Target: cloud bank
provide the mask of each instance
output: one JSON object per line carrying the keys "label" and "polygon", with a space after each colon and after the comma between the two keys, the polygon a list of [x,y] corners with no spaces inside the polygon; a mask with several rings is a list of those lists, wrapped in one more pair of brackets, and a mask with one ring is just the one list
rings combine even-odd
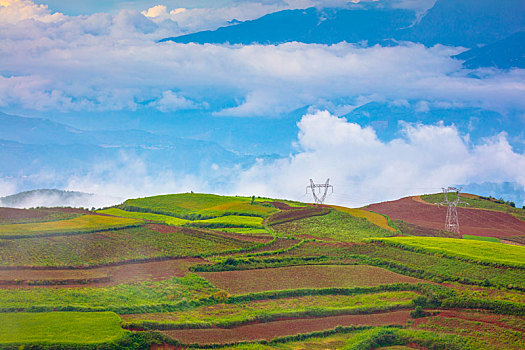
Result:
{"label": "cloud bank", "polygon": [[313,201],[310,197],[305,195],[305,188],[310,178],[318,183],[325,182],[328,177],[334,186],[334,194],[327,198],[330,203],[352,206],[358,206],[412,194],[439,192],[440,188],[455,184],[509,181],[519,183],[525,191],[525,155],[513,152],[503,133],[478,144],[472,144],[463,137],[454,126],[410,124],[403,125],[403,136],[386,143],[379,140],[374,129],[369,127],[365,128],[324,111],[304,115],[298,125],[297,153],[273,162],[260,161],[249,170],[241,174],[235,193],[265,195]]}
{"label": "cloud bank", "polygon": [[[394,47],[365,47],[344,43],[329,46],[289,43],[276,46],[242,46],[157,43],[158,39],[179,33],[184,26],[171,20],[158,20],[164,16],[180,16],[205,9],[177,10],[172,14],[164,7],[155,7],[143,12],[124,10],[115,15],[97,14],[86,16],[67,16],[50,11],[27,0],[4,0],[0,9],[0,18],[10,19],[0,22],[0,52],[2,59],[0,74],[0,106],[35,111],[131,111],[142,110],[171,111],[208,108],[219,116],[272,116],[286,113],[306,105],[320,106],[323,101],[343,100],[352,102],[362,97],[382,100],[421,99],[501,110],[525,110],[525,73],[522,69],[506,72],[490,70],[480,71],[474,77],[450,56],[463,49],[439,46],[431,48],[409,43]],[[276,6],[250,2],[246,6]],[[300,2],[295,6],[307,6]]]}

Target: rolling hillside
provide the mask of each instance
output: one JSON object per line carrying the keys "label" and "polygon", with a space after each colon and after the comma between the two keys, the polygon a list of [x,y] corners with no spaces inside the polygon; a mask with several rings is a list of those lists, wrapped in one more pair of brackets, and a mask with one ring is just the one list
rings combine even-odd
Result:
{"label": "rolling hillside", "polygon": [[[443,230],[422,227],[438,224],[442,210],[433,203],[440,199],[435,195],[375,204],[363,209],[354,209],[337,206],[314,207],[310,204],[264,198],[185,193],[126,200],[122,205],[95,212],[68,208],[0,209],[0,273],[0,347],[7,349],[27,348],[96,349],[194,349],[216,347],[228,349],[407,349],[420,348],[475,349],[522,349],[525,345],[523,340],[525,307],[525,247],[497,242],[442,237]],[[525,236],[521,228],[525,222],[521,210],[490,199],[471,195],[464,197],[475,207],[467,210],[483,212],[480,221],[490,213],[507,220],[474,222],[469,226],[494,230],[501,236]],[[403,225],[395,216],[411,214],[412,226]],[[392,216],[381,213],[388,209]]]}

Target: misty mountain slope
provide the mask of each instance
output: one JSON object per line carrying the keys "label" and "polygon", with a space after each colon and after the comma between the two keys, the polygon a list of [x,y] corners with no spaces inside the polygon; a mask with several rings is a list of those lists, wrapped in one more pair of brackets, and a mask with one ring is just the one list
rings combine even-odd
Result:
{"label": "misty mountain slope", "polygon": [[416,25],[404,32],[400,39],[418,42],[428,45],[442,44],[455,46],[474,47],[481,44],[488,44],[504,38],[516,32],[525,30],[525,1],[521,0],[438,0],[435,4],[421,19]]}
{"label": "misty mountain slope", "polygon": [[[0,173],[2,177],[18,178],[22,189],[40,187],[63,188],[71,178],[80,178],[91,175],[110,180],[119,176],[118,170],[126,176],[169,173],[220,176],[215,164],[220,164],[222,168],[245,167],[255,163],[256,156],[240,154],[230,151],[213,142],[176,138],[140,131],[84,131],[72,128],[62,124],[36,118],[27,118],[0,114]],[[262,158],[276,157],[276,156],[262,156]]]}
{"label": "misty mountain slope", "polygon": [[16,194],[3,197],[0,197],[0,206],[15,208],[25,208],[43,206],[49,207],[62,206],[79,206],[88,205],[83,203],[89,203],[95,195],[86,193],[74,191],[65,191],[53,189],[37,189],[39,190],[34,190],[22,192]]}
{"label": "misty mountain slope", "polygon": [[465,61],[463,64],[466,68],[474,69],[482,67],[494,67],[502,69],[519,68],[525,68],[525,32],[518,32],[504,39],[480,48],[474,48],[453,57]]}
{"label": "misty mountain slope", "polygon": [[411,11],[399,9],[392,9],[373,6],[357,6],[351,9],[322,9],[310,8],[302,10],[288,10],[272,13],[255,20],[243,22],[232,26],[220,28],[214,31],[205,31],[182,36],[162,39],[161,42],[170,41],[181,43],[215,43],[248,44],[256,43],[263,44],[276,44],[294,41],[309,43],[333,44],[344,41],[349,42],[356,42],[367,41],[371,44],[381,42],[394,37],[397,30],[408,26],[415,21],[415,14]]}
{"label": "misty mountain slope", "polygon": [[294,41],[310,43],[332,44],[344,41],[354,43],[366,41],[370,44],[383,43],[387,45],[391,43],[390,39],[418,42],[431,46],[437,44],[471,47],[482,44],[487,44],[504,38],[514,33],[525,29],[525,0],[438,0],[432,8],[416,23],[415,13],[410,11],[390,8],[381,3],[363,6],[355,5],[350,9],[322,9],[310,8],[303,10],[287,10],[269,14],[260,18],[211,31],[205,31],[181,36],[162,39],[160,42],[171,41],[181,43],[193,43],[268,44],[276,44]]}

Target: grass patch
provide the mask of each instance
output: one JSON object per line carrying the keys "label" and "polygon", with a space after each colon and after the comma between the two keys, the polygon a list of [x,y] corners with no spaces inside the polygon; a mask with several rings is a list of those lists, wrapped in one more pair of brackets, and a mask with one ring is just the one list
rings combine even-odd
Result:
{"label": "grass patch", "polygon": [[125,336],[128,332],[120,327],[121,319],[115,313],[109,312],[47,312],[45,313],[0,313],[0,344],[10,344],[14,343],[19,344],[29,343],[52,344],[90,344],[103,343],[115,341]]}
{"label": "grass patch", "polygon": [[479,236],[473,235],[469,235],[465,234],[464,236],[463,234],[463,239],[474,240],[491,242],[498,243],[501,241],[498,238],[492,237]]}
{"label": "grass patch", "polygon": [[261,229],[264,228],[263,223],[263,218],[259,217],[246,216],[232,215],[228,215],[215,218],[202,220],[191,221],[189,224],[190,226],[205,227],[236,227],[253,228],[257,228]]}
{"label": "grass patch", "polygon": [[114,217],[97,215],[83,215],[72,219],[57,221],[36,223],[16,224],[0,225],[0,237],[8,238],[21,237],[28,237],[38,235],[45,235],[67,233],[81,233],[135,226],[143,224],[142,220],[127,218]]}
{"label": "grass patch", "polygon": [[270,235],[270,234],[267,229],[261,228],[251,228],[240,227],[236,228],[216,228],[213,230],[217,231],[231,233],[238,233],[248,235]]}
{"label": "grass patch", "polygon": [[155,221],[164,223],[169,225],[176,226],[181,226],[191,221],[189,220],[182,219],[171,216],[158,214],[138,212],[131,212],[116,208],[110,208],[106,209],[97,211],[99,213],[117,216],[121,217],[132,218]]}
{"label": "grass patch", "polygon": [[518,267],[522,268],[525,267],[525,247],[484,241],[469,240],[435,237],[392,237],[377,239],[383,242],[404,248],[406,247],[418,249],[430,253],[444,254],[451,257],[456,257],[480,263]]}
{"label": "grass patch", "polygon": [[382,228],[370,222],[366,219],[353,216],[353,215],[336,210],[332,210],[331,212],[325,215],[312,217],[273,226],[273,228],[278,234],[283,235],[294,236],[304,234],[322,238],[327,238],[345,241],[358,241],[372,237],[387,237],[392,236],[394,232]]}
{"label": "grass patch", "polygon": [[183,301],[197,300],[201,298],[207,298],[217,291],[210,283],[193,273],[179,278],[175,277],[162,281],[152,281],[118,285],[109,287],[89,287],[70,289],[66,288],[62,289],[41,288],[31,289],[12,289],[0,290],[0,310],[7,311],[23,310],[30,311],[51,311],[55,309],[68,311],[75,310],[112,311],[122,313],[158,312],[171,310]]}

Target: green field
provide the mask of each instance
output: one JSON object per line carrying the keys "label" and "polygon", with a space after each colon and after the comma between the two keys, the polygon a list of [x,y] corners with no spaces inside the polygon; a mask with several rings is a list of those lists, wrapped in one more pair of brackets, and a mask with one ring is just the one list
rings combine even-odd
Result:
{"label": "green field", "polygon": [[311,217],[299,220],[276,225],[272,228],[280,235],[296,236],[301,235],[309,235],[321,238],[327,238],[345,241],[358,241],[372,237],[388,237],[394,235],[395,232],[382,228],[372,223],[365,218],[356,217],[350,214],[337,210],[333,210],[325,215]]}
{"label": "green field", "polygon": [[97,211],[97,213],[105,214],[110,215],[121,217],[148,220],[165,223],[166,224],[176,226],[181,226],[191,221],[189,220],[181,219],[176,217],[165,215],[149,213],[137,212],[131,212],[115,208],[106,209]]}
{"label": "green field", "polygon": [[520,267],[525,267],[525,247],[498,243],[474,240],[466,240],[449,238],[433,237],[392,237],[380,239],[385,243],[397,245],[403,247],[408,247],[415,248],[434,253],[446,254],[447,256],[458,257],[478,262],[493,264],[499,264]]}
{"label": "green field", "polygon": [[[53,210],[18,212],[5,210],[6,221],[0,221],[0,282],[0,348],[17,349],[22,345],[28,348],[85,349],[150,349],[153,343],[177,345],[177,337],[212,347],[223,335],[236,344],[248,333],[248,343],[222,347],[226,349],[407,349],[413,347],[432,349],[521,349],[525,346],[522,336],[525,331],[525,247],[500,243],[493,239],[465,235],[463,239],[417,236],[403,237],[389,218],[362,210],[339,207],[328,208],[320,215],[300,219],[302,213],[323,211],[302,203],[278,200],[293,206],[310,208],[294,214],[285,206],[280,210],[272,206],[267,198],[233,197],[189,193],[127,200],[123,205],[99,211],[103,215],[55,214]],[[29,220],[42,220],[15,224],[8,219],[9,214]],[[252,336],[262,334],[278,334],[264,341]],[[501,203],[491,203],[491,210],[501,210]],[[419,227],[407,227],[416,234]]]}
{"label": "green field", "polygon": [[[525,289],[525,270],[514,268],[505,268],[503,269],[492,266],[481,265],[474,262],[455,259],[433,254],[404,250],[398,247],[379,244],[367,244],[369,245],[355,246],[346,249],[346,254],[357,254],[366,261],[384,266],[389,267],[395,271],[421,278],[440,281],[444,280],[453,281],[460,281],[472,284],[485,284],[489,283],[496,286],[506,286],[511,285],[518,286]],[[326,254],[324,251],[320,254]]]}
{"label": "green field", "polygon": [[105,343],[120,339],[130,332],[120,328],[121,318],[113,312],[45,312],[43,313],[0,313],[0,344],[75,344],[75,345]]}
{"label": "green field", "polygon": [[192,327],[192,325],[206,326],[240,324],[257,320],[277,318],[319,315],[330,315],[360,313],[368,313],[386,310],[411,307],[413,301],[419,294],[407,291],[387,292],[350,296],[340,295],[295,297],[271,300],[260,300],[243,303],[222,304],[201,307],[191,310],[166,313],[133,315],[124,316],[125,321],[138,325],[148,322],[153,328],[155,323],[167,325]]}
{"label": "green field", "polygon": [[106,231],[97,233],[68,236],[44,237],[0,241],[0,266],[77,266],[96,265],[135,259],[142,259],[158,257],[176,257],[208,255],[233,250],[246,249],[256,244],[223,237],[211,234],[204,234],[200,236],[186,234],[181,232],[162,233],[146,227],[139,227],[114,231]]}
{"label": "green field", "polygon": [[265,217],[270,214],[277,211],[272,205],[265,205],[258,202],[251,203],[251,198],[245,197],[232,197],[207,194],[187,194],[166,195],[128,200],[123,203],[122,208],[129,211],[137,211],[161,214],[173,216],[185,219],[205,219],[227,215],[239,215]]}
{"label": "green field", "polygon": [[175,277],[162,281],[149,281],[105,287],[61,288],[63,289],[44,288],[0,289],[0,310],[18,309],[51,311],[56,308],[60,309],[77,308],[81,310],[112,311],[123,313],[127,310],[131,313],[151,310],[159,312],[171,305],[177,305],[182,301],[197,300],[201,298],[207,298],[217,291],[211,284],[199,276],[190,274],[184,277]]}
{"label": "green field", "polygon": [[259,217],[244,216],[234,215],[225,216],[209,219],[193,221],[190,225],[193,225],[201,227],[228,227],[251,228],[264,228],[263,223],[263,218]]}
{"label": "green field", "polygon": [[91,232],[112,229],[142,225],[143,221],[137,219],[95,215],[83,215],[78,217],[66,220],[47,222],[19,224],[12,224],[0,225],[0,237],[26,237],[38,235],[42,235]]}
{"label": "green field", "polygon": [[465,234],[464,236],[463,234],[463,239],[475,240],[491,242],[498,243],[501,241],[497,238],[493,237],[477,236],[473,235],[469,235]]}

